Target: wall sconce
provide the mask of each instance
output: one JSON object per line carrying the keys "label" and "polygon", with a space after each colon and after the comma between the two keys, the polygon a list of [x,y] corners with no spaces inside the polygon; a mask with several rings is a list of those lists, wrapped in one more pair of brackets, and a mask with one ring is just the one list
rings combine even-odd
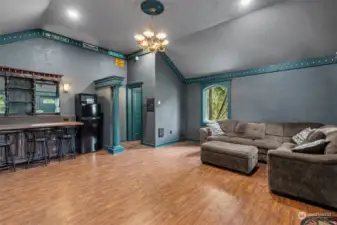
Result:
{"label": "wall sconce", "polygon": [[68,93],[70,88],[70,84],[68,83],[63,83],[63,91],[64,93]]}

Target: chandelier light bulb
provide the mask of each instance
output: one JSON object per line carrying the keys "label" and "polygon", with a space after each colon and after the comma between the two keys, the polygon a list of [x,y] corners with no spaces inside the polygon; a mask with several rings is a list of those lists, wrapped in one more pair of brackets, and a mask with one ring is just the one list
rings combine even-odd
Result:
{"label": "chandelier light bulb", "polygon": [[164,33],[159,33],[155,36],[159,39],[164,39],[168,36]]}
{"label": "chandelier light bulb", "polygon": [[146,38],[144,36],[140,34],[137,34],[134,36],[137,41],[142,41]]}
{"label": "chandelier light bulb", "polygon": [[144,41],[140,44],[144,47],[148,46],[148,42],[146,41]]}
{"label": "chandelier light bulb", "polygon": [[150,38],[154,36],[154,32],[150,30],[146,30],[148,31],[144,31],[143,34],[145,37]]}
{"label": "chandelier light bulb", "polygon": [[167,46],[169,43],[169,41],[168,40],[164,40],[162,43],[163,46]]}

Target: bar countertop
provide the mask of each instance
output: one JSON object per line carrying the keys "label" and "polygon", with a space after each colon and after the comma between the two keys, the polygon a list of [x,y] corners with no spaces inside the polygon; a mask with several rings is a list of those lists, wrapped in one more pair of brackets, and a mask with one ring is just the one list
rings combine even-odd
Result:
{"label": "bar countertop", "polygon": [[42,128],[57,127],[76,126],[80,126],[84,124],[82,122],[70,121],[68,122],[61,122],[43,123],[34,123],[20,124],[16,124],[0,125],[0,131],[13,130],[21,130],[38,128]]}

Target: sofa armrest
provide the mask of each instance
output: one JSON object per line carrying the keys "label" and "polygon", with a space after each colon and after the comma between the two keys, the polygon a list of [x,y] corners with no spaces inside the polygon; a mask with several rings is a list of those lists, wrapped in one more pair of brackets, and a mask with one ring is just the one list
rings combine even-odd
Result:
{"label": "sofa armrest", "polygon": [[206,142],[207,142],[207,138],[212,135],[211,134],[211,133],[208,127],[204,127],[206,128],[201,128],[199,129],[200,139],[200,144],[202,144]]}
{"label": "sofa armrest", "polygon": [[268,151],[268,160],[276,157],[277,158],[282,158],[286,160],[297,161],[314,164],[336,164],[337,166],[337,154],[327,154],[321,155],[313,154],[295,153],[290,151],[276,150],[272,150]]}
{"label": "sofa armrest", "polygon": [[327,206],[337,208],[337,191],[336,193],[337,185],[337,154],[325,155],[315,155],[299,153],[294,153],[290,151],[274,150],[270,150],[268,153],[268,179],[269,189],[275,192],[291,196]]}

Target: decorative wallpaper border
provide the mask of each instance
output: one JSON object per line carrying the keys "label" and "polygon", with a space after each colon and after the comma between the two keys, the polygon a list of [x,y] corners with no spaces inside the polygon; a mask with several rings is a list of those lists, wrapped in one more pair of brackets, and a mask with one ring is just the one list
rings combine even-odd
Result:
{"label": "decorative wallpaper border", "polygon": [[[298,61],[283,63],[261,67],[243,70],[234,71],[202,76],[194,78],[187,78],[187,80],[166,53],[159,53],[167,64],[183,83],[188,84],[221,81],[229,80],[238,77],[242,77],[276,72],[299,69],[321,66],[333,64],[337,64],[337,56],[335,55]],[[61,43],[68,44],[77,47],[113,57],[129,60],[133,59],[137,56],[141,56],[151,53],[140,50],[127,55],[87,43],[41,29],[33,29],[20,32],[0,35],[0,45],[8,44],[35,38],[44,38],[60,42]]]}
{"label": "decorative wallpaper border", "polygon": [[218,74],[211,75],[194,78],[184,79],[187,84],[197,83],[210,82],[219,80],[223,81],[224,80],[228,80],[239,77],[249,76],[270,73],[284,71],[300,69],[321,66],[328,65],[337,63],[337,59],[336,54],[332,56],[322,57],[299,61],[284,63],[273,65],[244,70],[235,71]]}
{"label": "decorative wallpaper border", "polygon": [[[167,64],[171,69],[179,78],[183,83],[188,84],[199,83],[220,82],[233,79],[234,78],[240,77],[257,75],[276,72],[292,70],[308,68],[321,66],[335,64],[337,63],[337,54],[329,56],[309,59],[298,61],[283,63],[272,65],[243,70],[233,71],[222,73],[215,74],[211,75],[206,75],[194,78],[188,78],[186,79],[166,53],[159,53]],[[148,54],[141,51],[137,51],[127,56],[127,59],[132,59],[136,56],[142,56]]]}
{"label": "decorative wallpaper border", "polygon": [[114,57],[122,59],[126,59],[126,56],[124,54],[104,48],[84,42],[67,37],[59,34],[41,29],[34,29],[30,30],[2,35],[0,35],[0,45],[2,45],[30,39],[37,38],[44,38],[56,41],[62,43],[71,45],[77,47],[95,52]]}
{"label": "decorative wallpaper border", "polygon": [[162,52],[164,53],[160,53],[160,55],[161,55],[163,59],[171,69],[179,78],[182,81],[180,82],[186,83],[186,80],[180,71],[175,65],[173,62],[166,53]]}
{"label": "decorative wallpaper border", "polygon": [[149,51],[137,50],[139,51],[136,51],[130,54],[126,55],[126,59],[129,60],[135,59],[136,56],[138,56],[138,57],[146,55],[150,53]]}

